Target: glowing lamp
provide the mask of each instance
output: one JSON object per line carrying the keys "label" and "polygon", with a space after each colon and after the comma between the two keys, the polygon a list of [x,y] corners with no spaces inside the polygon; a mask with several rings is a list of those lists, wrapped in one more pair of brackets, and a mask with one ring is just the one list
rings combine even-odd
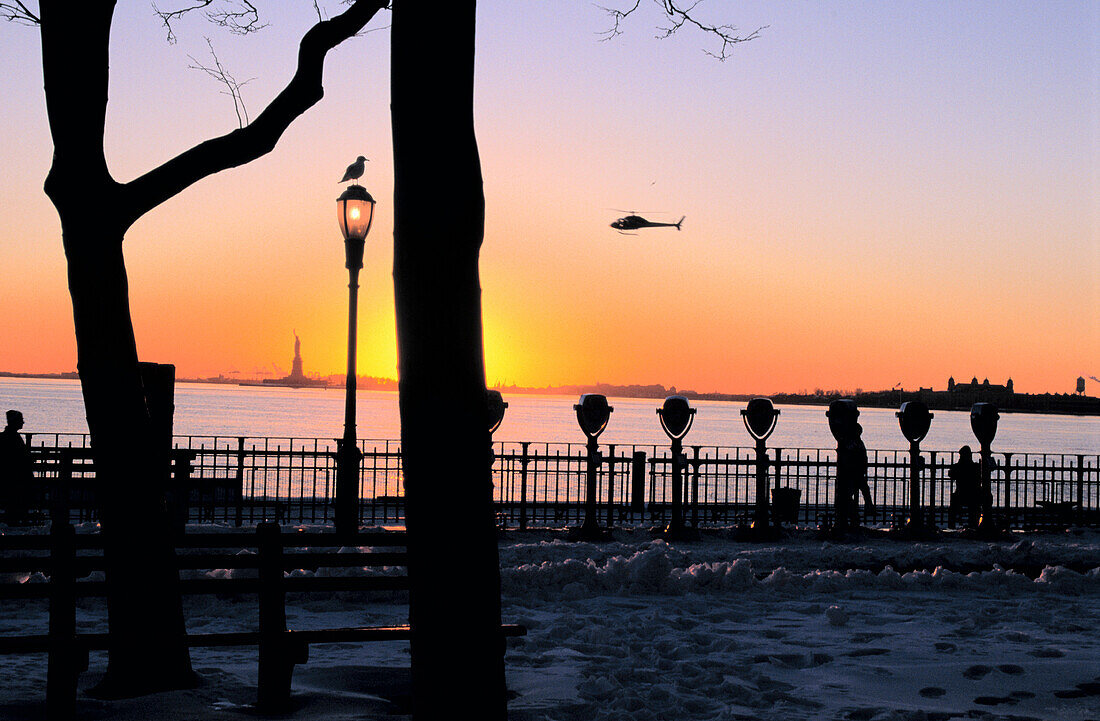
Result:
{"label": "glowing lamp", "polygon": [[901,404],[900,409],[896,414],[903,436],[911,443],[919,443],[928,433],[933,415],[922,401],[908,401]]}
{"label": "glowing lamp", "polygon": [[487,390],[487,396],[488,416],[489,430],[490,434],[494,434],[501,424],[507,407],[508,403],[504,401],[500,392],[496,390]]}
{"label": "glowing lamp", "polygon": [[976,403],[972,406],[970,419],[972,429],[981,446],[986,447],[991,445],[996,435],[999,416],[998,408],[993,403]]}
{"label": "glowing lamp", "polygon": [[756,398],[749,401],[746,408],[740,411],[747,430],[754,439],[758,441],[766,440],[774,430],[780,410],[774,408],[769,398]]}
{"label": "glowing lamp", "polygon": [[345,242],[347,257],[346,267],[350,269],[362,269],[363,246],[372,224],[375,201],[363,186],[353,185],[347,187],[337,200],[337,220]]}
{"label": "glowing lamp", "polygon": [[582,430],[589,439],[596,439],[605,429],[613,408],[609,406],[606,397],[600,394],[584,394],[579,398],[579,403],[574,406],[579,424]]}

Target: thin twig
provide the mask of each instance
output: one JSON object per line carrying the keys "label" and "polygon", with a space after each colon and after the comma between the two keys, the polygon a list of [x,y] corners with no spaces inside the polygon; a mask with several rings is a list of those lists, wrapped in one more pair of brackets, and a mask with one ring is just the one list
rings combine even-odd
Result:
{"label": "thin twig", "polygon": [[194,64],[187,66],[191,69],[199,70],[222,83],[228,89],[222,93],[228,95],[233,99],[234,109],[238,119],[238,125],[241,129],[250,123],[246,107],[239,89],[256,78],[250,78],[244,81],[237,81],[224,67],[217,56],[210,38],[205,38],[214,62],[214,67],[204,65],[192,56],[188,56]]}
{"label": "thin twig", "polygon": [[215,0],[196,0],[196,4],[191,6],[169,11],[162,11],[155,2],[152,5],[153,12],[161,19],[165,26],[167,34],[167,43],[174,44],[177,40],[172,22],[180,19],[184,15],[192,11],[205,8],[212,4]]}
{"label": "thin twig", "polygon": [[205,10],[205,16],[212,23],[227,30],[233,34],[242,35],[258,31],[268,25],[259,21],[258,9],[248,0],[236,0],[224,3],[225,7],[215,4],[218,0],[193,0],[191,5],[173,10],[161,10],[154,2],[152,5],[153,11],[163,22],[167,31],[167,41],[173,45],[177,39],[173,23],[192,11]]}
{"label": "thin twig", "polygon": [[[696,0],[688,6],[677,0],[652,0],[660,7],[668,26],[659,27],[660,33],[657,38],[668,38],[686,25],[713,36],[721,41],[720,49],[715,53],[704,49],[704,53],[719,60],[726,60],[733,45],[756,39],[767,26],[763,26],[747,35],[738,35],[736,26],[726,24],[717,25],[705,22],[698,18],[695,11],[702,0]],[[625,9],[621,9],[598,6],[612,18],[612,26],[606,30],[601,32],[602,40],[609,40],[622,34],[622,27],[625,20],[639,9],[642,0],[634,0],[633,4]]]}
{"label": "thin twig", "polygon": [[14,23],[26,25],[41,25],[40,18],[28,8],[24,3],[19,0],[15,0],[11,2],[4,1],[0,2],[0,18]]}

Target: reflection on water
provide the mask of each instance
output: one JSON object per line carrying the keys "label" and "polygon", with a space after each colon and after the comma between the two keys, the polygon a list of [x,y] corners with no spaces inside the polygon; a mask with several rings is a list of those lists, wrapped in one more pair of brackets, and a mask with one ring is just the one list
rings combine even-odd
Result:
{"label": "reflection on water", "polygon": [[[175,434],[180,435],[258,436],[339,438],[343,428],[343,389],[298,389],[179,383],[176,389]],[[1002,413],[994,450],[1036,453],[1100,453],[1100,418],[1038,414]],[[26,432],[87,432],[78,381],[0,378],[0,410],[20,409],[26,417]],[[574,397],[515,395],[504,395],[509,407],[495,439],[507,441],[563,442],[584,443],[573,411]],[[609,401],[615,409],[600,443],[666,445],[655,411],[661,401],[657,399],[613,399]],[[694,425],[684,445],[749,446],[753,444],[739,416],[744,403],[700,401]],[[832,448],[836,445],[828,429],[824,406],[777,406],[782,411],[768,447]],[[396,392],[360,392],[357,399],[358,437],[395,440],[400,434]],[[977,447],[966,411],[935,411],[932,427],[921,447],[930,450],[956,450],[965,443]],[[860,416],[865,444],[871,449],[908,449],[892,409],[863,408]]]}

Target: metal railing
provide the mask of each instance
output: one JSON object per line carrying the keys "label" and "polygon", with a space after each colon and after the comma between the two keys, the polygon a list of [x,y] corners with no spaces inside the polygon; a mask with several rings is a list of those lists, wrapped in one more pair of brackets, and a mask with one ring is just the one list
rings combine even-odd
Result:
{"label": "metal railing", "polygon": [[[335,439],[177,436],[174,440],[174,473],[168,494],[189,521],[252,524],[266,519],[297,523],[331,523],[336,475]],[[511,527],[559,527],[577,525],[583,520],[588,461],[583,443],[496,442],[493,471],[494,493],[500,524]],[[995,512],[1017,527],[1029,527],[1055,512],[1077,524],[1100,526],[1100,473],[1097,455],[994,453],[991,487]],[[602,459],[597,476],[601,523],[608,525],[647,525],[668,521],[672,494],[672,459],[667,446],[600,445]],[[685,446],[684,519],[694,526],[727,526],[747,522],[756,502],[756,452],[750,447]],[[786,488],[799,497],[791,520],[804,525],[821,524],[832,511],[837,454],[834,449],[768,448],[769,493]],[[403,475],[398,440],[360,440],[360,517],[367,526],[404,524]],[[64,479],[72,512],[80,521],[94,517],[94,468],[87,435],[35,434],[31,439],[40,479]],[[868,476],[875,504],[875,513],[864,520],[870,525],[890,525],[908,510],[910,457],[908,451],[868,451]],[[940,526],[952,521],[952,483],[947,470],[957,459],[956,452],[924,451],[920,484],[925,518]]]}

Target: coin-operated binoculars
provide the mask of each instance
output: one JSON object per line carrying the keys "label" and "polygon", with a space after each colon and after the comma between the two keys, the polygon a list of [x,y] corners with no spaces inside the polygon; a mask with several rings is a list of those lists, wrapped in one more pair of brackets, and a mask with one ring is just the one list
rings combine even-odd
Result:
{"label": "coin-operated binoculars", "polygon": [[489,456],[488,456],[490,471],[495,461],[495,455],[493,451],[493,435],[500,426],[503,420],[508,403],[504,401],[500,392],[496,390],[487,390],[486,394],[488,427],[489,435]]}
{"label": "coin-operated binoculars", "polygon": [[748,432],[755,439],[756,453],[756,504],[753,528],[761,532],[768,528],[770,519],[770,511],[768,497],[768,474],[769,462],[767,457],[766,440],[774,431],[780,411],[774,408],[769,398],[756,398],[749,401],[746,408],[741,410],[743,421]]}
{"label": "coin-operated binoculars", "polygon": [[999,416],[999,411],[993,403],[976,403],[972,406],[970,419],[972,430],[980,445],[981,465],[981,485],[980,489],[982,514],[979,523],[979,531],[984,527],[989,528],[992,501],[991,484],[992,462],[991,445],[996,435]]}
{"label": "coin-operated binoculars", "polygon": [[909,518],[906,527],[914,531],[923,527],[921,488],[920,477],[924,464],[920,454],[919,444],[928,433],[933,415],[922,401],[908,401],[901,404],[900,409],[896,414],[903,436],[910,442],[909,487]]}
{"label": "coin-operated binoculars", "polygon": [[855,516],[854,508],[856,488],[852,484],[854,469],[850,468],[851,460],[850,454],[846,452],[845,446],[857,436],[856,426],[858,422],[859,410],[854,400],[848,399],[841,399],[832,402],[826,412],[831,433],[838,443],[837,450],[836,473],[834,484],[834,527],[837,532],[845,532]]}
{"label": "coin-operated binoculars", "polygon": [[666,537],[681,537],[685,535],[683,507],[683,473],[688,463],[683,452],[682,440],[691,428],[697,409],[691,408],[686,397],[679,395],[674,395],[666,398],[661,408],[656,409],[662,428],[671,441],[672,471],[672,506],[670,522],[663,531]]}
{"label": "coin-operated binoculars", "polygon": [[599,540],[605,536],[598,524],[597,511],[597,492],[598,472],[602,459],[597,440],[606,427],[613,408],[609,406],[606,397],[600,394],[583,394],[574,408],[579,425],[587,438],[587,475],[585,509],[585,519],[574,537],[580,540]]}
{"label": "coin-operated binoculars", "polygon": [[501,393],[496,390],[487,390],[488,423],[490,436],[500,427],[509,404],[503,400]]}

